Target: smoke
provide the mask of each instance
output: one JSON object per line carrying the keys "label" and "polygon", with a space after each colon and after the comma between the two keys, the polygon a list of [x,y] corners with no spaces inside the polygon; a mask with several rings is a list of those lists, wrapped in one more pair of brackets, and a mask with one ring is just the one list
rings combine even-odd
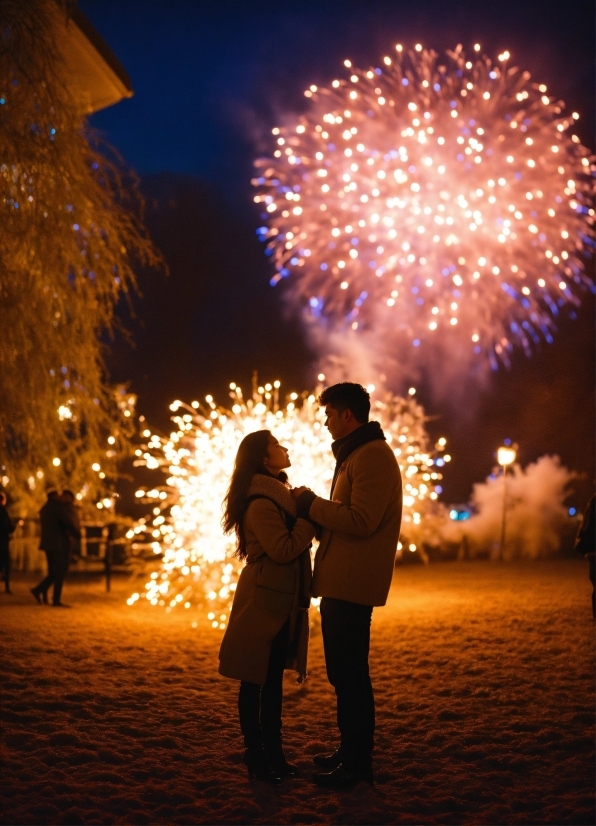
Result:
{"label": "smoke", "polygon": [[[458,341],[444,342],[439,340],[423,349],[414,348],[410,341],[394,342],[390,326],[380,321],[373,329],[357,331],[336,327],[330,323],[320,324],[303,311],[302,318],[309,346],[318,355],[313,370],[324,373],[327,384],[339,381],[357,381],[364,385],[372,384],[394,394],[405,395],[410,387],[423,388],[429,400],[435,405],[448,405],[458,412],[459,416],[471,416],[474,412],[469,399],[479,399],[481,390],[489,384],[491,376],[480,363],[472,364],[467,348]],[[286,305],[289,313],[290,301]]]}
{"label": "smoke", "polygon": [[[515,465],[507,475],[505,492],[504,487],[505,480],[502,473],[474,486],[471,503],[475,513],[466,521],[445,523],[442,533],[446,540],[462,542],[472,557],[489,552],[492,558],[513,559],[534,559],[551,555],[559,550],[563,534],[570,524],[568,513],[564,503],[570,492],[569,485],[579,475],[562,466],[558,456],[544,456],[525,468]],[[506,529],[504,546],[500,554],[500,540],[505,496],[506,506]]]}
{"label": "smoke", "polygon": [[357,334],[350,330],[337,330],[327,327],[322,328],[312,323],[305,315],[307,335],[312,348],[318,354],[317,369],[325,374],[327,382],[346,381],[357,381],[364,385],[374,384],[403,395],[409,383],[413,382],[414,375],[412,371],[404,370],[397,359],[379,342],[379,337],[371,332]]}

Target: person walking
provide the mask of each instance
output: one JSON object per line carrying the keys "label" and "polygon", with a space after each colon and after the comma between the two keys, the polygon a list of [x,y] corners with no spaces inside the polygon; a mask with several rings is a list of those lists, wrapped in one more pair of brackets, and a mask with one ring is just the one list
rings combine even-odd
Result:
{"label": "person walking", "polygon": [[336,693],[340,746],[333,754],[315,756],[314,761],[322,770],[312,777],[317,784],[334,789],[350,789],[360,781],[373,782],[372,762],[375,722],[374,696],[369,671],[370,630],[373,607],[386,604],[391,583],[400,529],[402,506],[402,485],[398,464],[378,422],[369,422],[370,396],[363,386],[354,383],[345,382],[325,388],[318,400],[325,409],[327,427],[333,439],[332,449],[336,462],[329,501],[302,487],[295,490],[298,517],[307,517],[322,527],[320,544],[315,557],[312,592],[321,598],[320,609],[327,676]]}
{"label": "person walking", "polygon": [[47,594],[49,587],[53,585],[52,606],[57,607],[67,607],[61,600],[62,590],[70,559],[70,546],[71,538],[80,539],[80,529],[75,509],[62,501],[56,490],[49,490],[47,496],[47,500],[40,510],[41,533],[40,544],[40,549],[46,553],[48,566],[48,574],[37,586],[31,589],[31,593],[39,604],[48,602]]}
{"label": "person walking", "polygon": [[268,430],[262,430],[247,435],[240,444],[224,506],[225,510],[222,524],[226,533],[235,533],[237,541],[236,556],[246,563],[239,578],[227,627],[221,644],[219,674],[240,681],[238,700],[240,726],[246,750],[244,755],[249,777],[272,783],[280,783],[283,776],[297,776],[297,768],[287,762],[282,745],[282,705],[284,668],[295,669],[303,680],[306,673],[311,576],[310,545],[315,533],[313,523],[297,517],[295,502],[286,484],[287,477],[283,470],[291,465],[288,452]]}
{"label": "person walking", "polygon": [[6,506],[7,498],[4,492],[0,490],[0,567],[3,571],[5,589],[5,593],[12,594],[10,586],[11,561],[10,556],[9,541],[10,535],[15,531],[15,526],[8,513]]}

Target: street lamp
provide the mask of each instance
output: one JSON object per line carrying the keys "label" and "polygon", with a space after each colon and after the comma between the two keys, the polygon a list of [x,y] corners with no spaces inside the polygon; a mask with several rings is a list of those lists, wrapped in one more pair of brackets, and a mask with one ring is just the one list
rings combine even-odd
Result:
{"label": "street lamp", "polygon": [[497,449],[497,461],[503,468],[503,483],[504,487],[503,496],[503,507],[502,518],[501,535],[499,549],[499,558],[502,559],[505,544],[506,528],[507,489],[507,469],[515,461],[516,455],[516,446],[508,445],[503,445]]}

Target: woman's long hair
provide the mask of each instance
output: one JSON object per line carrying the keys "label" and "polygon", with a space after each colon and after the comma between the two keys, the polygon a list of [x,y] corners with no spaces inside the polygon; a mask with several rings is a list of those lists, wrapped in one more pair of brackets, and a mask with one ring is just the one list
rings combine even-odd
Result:
{"label": "woman's long hair", "polygon": [[222,519],[222,526],[226,534],[235,532],[237,539],[237,548],[235,554],[239,559],[245,559],[247,554],[242,524],[246,509],[246,500],[253,476],[260,471],[264,471],[264,460],[267,454],[271,434],[270,430],[260,430],[245,436],[239,446],[232,475],[226,496],[224,500],[224,513]]}

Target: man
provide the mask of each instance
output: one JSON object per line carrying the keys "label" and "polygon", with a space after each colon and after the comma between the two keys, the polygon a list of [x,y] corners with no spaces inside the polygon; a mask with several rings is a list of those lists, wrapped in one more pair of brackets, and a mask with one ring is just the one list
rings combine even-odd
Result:
{"label": "man", "polygon": [[75,508],[62,501],[56,490],[49,490],[47,496],[47,500],[40,512],[41,531],[40,548],[46,553],[48,565],[48,574],[31,592],[39,604],[48,602],[47,591],[53,583],[53,596],[52,603],[54,607],[67,607],[61,600],[62,587],[69,566],[71,537],[80,538],[80,530]]}
{"label": "man", "polygon": [[6,506],[7,499],[5,492],[0,492],[0,567],[4,573],[5,593],[12,594],[10,587],[10,577],[11,565],[9,545],[9,537],[15,531],[15,526],[8,513]]}
{"label": "man", "polygon": [[329,501],[304,488],[295,490],[298,513],[321,526],[322,532],[314,566],[312,595],[322,597],[320,608],[327,675],[336,692],[340,746],[332,755],[316,755],[314,762],[325,770],[313,776],[318,785],[339,789],[351,788],[361,780],[372,782],[372,753],[374,742],[375,712],[368,662],[372,607],[385,605],[391,583],[401,522],[402,488],[398,464],[379,424],[369,421],[370,399],[368,392],[359,384],[345,382],[325,388],[318,401],[325,408],[326,424],[333,439],[332,450],[337,461]]}

